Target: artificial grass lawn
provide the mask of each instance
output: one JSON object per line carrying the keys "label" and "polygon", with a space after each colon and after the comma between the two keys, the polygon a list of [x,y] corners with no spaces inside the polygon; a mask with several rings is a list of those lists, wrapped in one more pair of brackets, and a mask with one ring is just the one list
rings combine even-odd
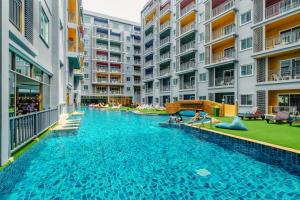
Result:
{"label": "artificial grass lawn", "polygon": [[112,107],[108,108],[107,109],[107,110],[114,111],[136,111],[142,114],[159,114],[157,115],[163,114],[167,114],[167,112],[163,110],[159,110],[154,108],[148,109],[139,109],[127,107],[115,108],[110,108]]}
{"label": "artificial grass lawn", "polygon": [[[243,122],[248,129],[248,131],[232,130],[223,129],[217,128],[213,125],[211,129],[209,125],[205,125],[205,128],[221,132],[238,136],[247,138],[261,141],[273,144],[291,148],[293,149],[300,150],[300,124],[294,124],[293,126],[289,126],[289,124],[269,124],[265,121],[261,120],[243,120]],[[217,119],[219,119],[223,122],[231,122],[234,118],[226,117],[221,117]]]}

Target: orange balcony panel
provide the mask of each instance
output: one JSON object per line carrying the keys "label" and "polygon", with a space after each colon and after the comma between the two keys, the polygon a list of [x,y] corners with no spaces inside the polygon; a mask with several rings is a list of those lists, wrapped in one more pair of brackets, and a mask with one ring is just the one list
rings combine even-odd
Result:
{"label": "orange balcony panel", "polygon": [[197,12],[193,11],[191,13],[180,20],[181,27],[182,26],[184,26],[190,23],[195,21],[196,17],[196,13]]}
{"label": "orange balcony panel", "polygon": [[212,22],[212,29],[216,29],[222,27],[223,27],[230,24],[235,23],[235,12],[230,12],[225,15],[219,18],[218,18]]}
{"label": "orange balcony panel", "polygon": [[213,45],[212,46],[212,50],[215,51],[215,50],[228,48],[230,47],[235,46],[235,38],[231,37],[232,38],[229,38],[225,40],[219,41],[221,42],[216,43]]}
{"label": "orange balcony panel", "polygon": [[146,24],[150,22],[150,21],[154,21],[153,20],[156,15],[156,8],[154,8],[145,18],[145,20]]}
{"label": "orange balcony panel", "polygon": [[293,15],[289,16],[288,16],[282,19],[278,20],[277,20],[266,25],[266,31],[269,32],[275,29],[284,30],[282,29],[287,29],[293,27],[294,27],[300,24],[300,14],[299,12]]}
{"label": "orange balcony panel", "polygon": [[166,13],[165,15],[160,18],[160,25],[165,23],[166,21],[170,20],[171,16],[171,13]]}

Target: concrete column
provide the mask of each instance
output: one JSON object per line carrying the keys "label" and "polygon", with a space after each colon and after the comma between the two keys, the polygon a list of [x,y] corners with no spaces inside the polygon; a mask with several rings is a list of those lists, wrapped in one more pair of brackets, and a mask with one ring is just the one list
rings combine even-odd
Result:
{"label": "concrete column", "polygon": [[8,85],[9,79],[9,34],[8,36],[9,14],[8,12],[9,8],[9,0],[0,0],[0,16],[1,14],[0,23],[1,30],[0,33],[0,60],[1,64],[0,73],[0,80],[1,84],[0,89],[0,119],[0,167],[7,162],[10,156],[10,150],[9,117],[8,109],[9,107],[9,83]]}

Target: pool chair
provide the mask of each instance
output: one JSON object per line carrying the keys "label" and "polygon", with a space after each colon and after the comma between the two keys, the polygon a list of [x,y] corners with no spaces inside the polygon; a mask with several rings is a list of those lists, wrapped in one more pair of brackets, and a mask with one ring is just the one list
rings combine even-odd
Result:
{"label": "pool chair", "polygon": [[268,123],[272,122],[275,123],[279,123],[288,122],[290,115],[290,113],[286,111],[280,111],[275,114],[277,115],[271,114],[269,114],[265,115],[265,119],[267,122]]}
{"label": "pool chair", "polygon": [[215,127],[224,129],[237,130],[243,130],[247,131],[248,130],[245,126],[240,118],[241,117],[236,116],[232,122],[233,123],[219,123],[215,125]]}
{"label": "pool chair", "polygon": [[288,122],[290,126],[292,126],[294,122],[295,123],[300,123],[300,116],[298,112],[296,114],[292,115],[289,116]]}
{"label": "pool chair", "polygon": [[239,117],[243,120],[245,118],[249,119],[249,120],[253,119],[255,120],[259,118],[264,119],[264,114],[258,110],[258,107],[253,107],[251,111],[249,112],[242,113],[238,113],[238,117]]}

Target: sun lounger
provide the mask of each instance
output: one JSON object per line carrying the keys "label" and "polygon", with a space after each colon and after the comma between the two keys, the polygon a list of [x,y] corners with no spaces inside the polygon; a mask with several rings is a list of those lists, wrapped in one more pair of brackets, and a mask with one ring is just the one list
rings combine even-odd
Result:
{"label": "sun lounger", "polygon": [[294,122],[295,123],[300,123],[300,115],[290,115],[288,121],[289,125],[292,126]]}
{"label": "sun lounger", "polygon": [[257,107],[253,107],[251,111],[250,112],[242,113],[238,113],[238,117],[239,117],[243,120],[245,118],[250,119],[248,120],[254,119],[255,119],[255,120],[259,118],[264,119],[265,117],[263,113],[259,111]]}
{"label": "sun lounger", "polygon": [[272,123],[277,123],[288,122],[290,114],[289,112],[285,111],[278,111],[276,115],[272,114],[269,114],[265,115],[265,120],[268,122],[266,123],[274,122]]}

